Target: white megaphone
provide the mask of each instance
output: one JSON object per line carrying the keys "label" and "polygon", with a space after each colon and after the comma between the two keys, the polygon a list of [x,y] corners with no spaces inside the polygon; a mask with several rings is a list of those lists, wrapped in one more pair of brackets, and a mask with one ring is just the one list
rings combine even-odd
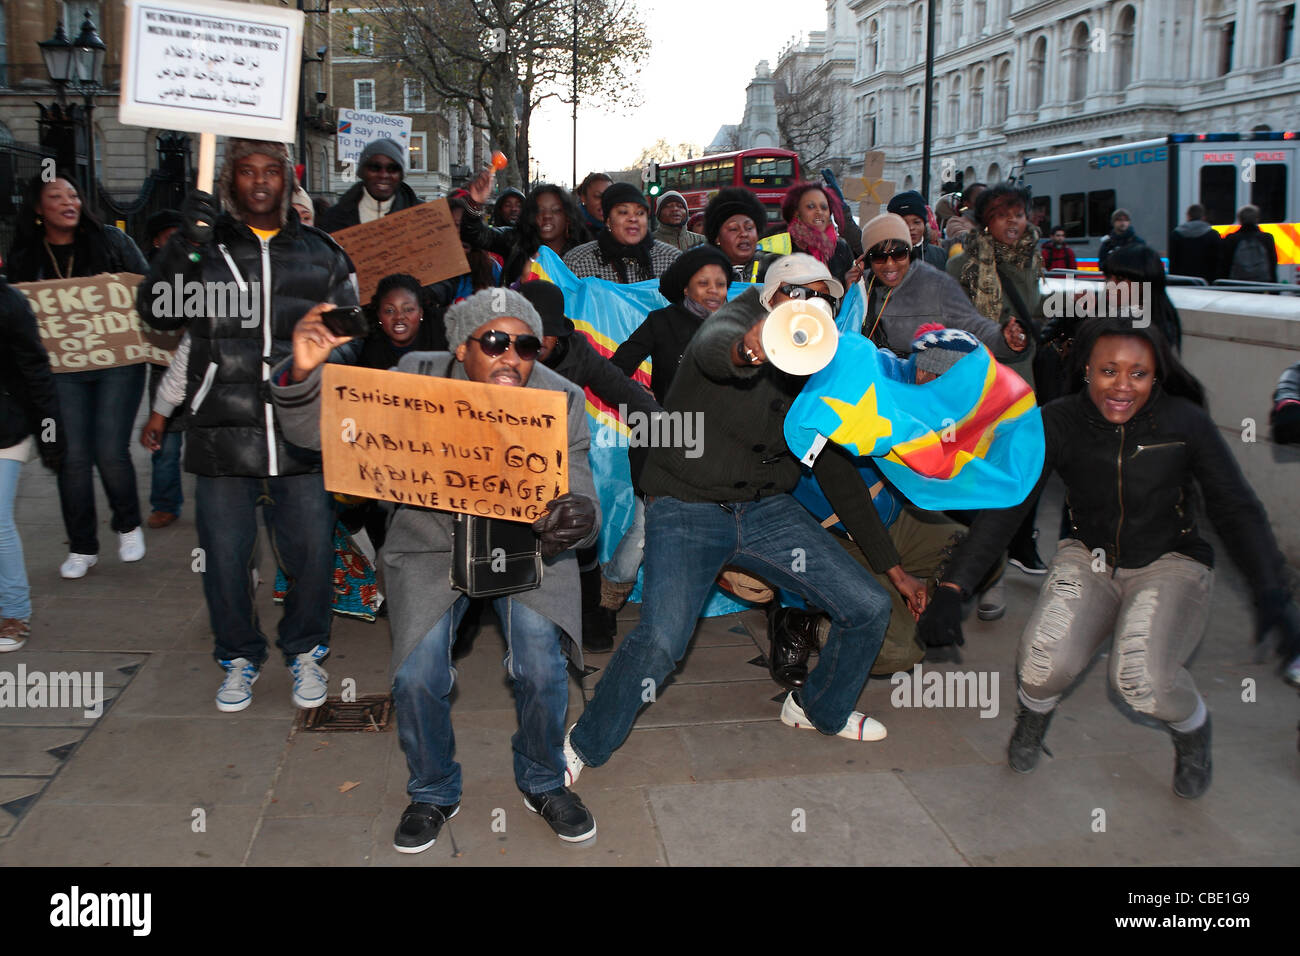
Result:
{"label": "white megaphone", "polygon": [[769,361],[779,369],[793,375],[810,375],[823,369],[830,363],[837,349],[839,333],[829,306],[821,299],[814,298],[806,300],[787,300],[774,308],[766,320],[761,337],[762,347]]}

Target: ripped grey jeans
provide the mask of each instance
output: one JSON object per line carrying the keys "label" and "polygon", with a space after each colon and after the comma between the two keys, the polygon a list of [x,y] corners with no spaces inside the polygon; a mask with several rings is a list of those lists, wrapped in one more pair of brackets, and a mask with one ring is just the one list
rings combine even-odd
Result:
{"label": "ripped grey jeans", "polygon": [[1169,552],[1142,569],[1119,569],[1112,578],[1112,569],[1075,539],[1061,541],[1022,637],[1017,656],[1017,671],[1022,693],[1038,701],[1054,703],[1085,668],[1108,637],[1114,636],[1108,667],[1110,683],[1133,709],[1169,723],[1184,720],[1195,712],[1200,694],[1184,665],[1200,641],[1206,627],[1213,570],[1186,556]]}

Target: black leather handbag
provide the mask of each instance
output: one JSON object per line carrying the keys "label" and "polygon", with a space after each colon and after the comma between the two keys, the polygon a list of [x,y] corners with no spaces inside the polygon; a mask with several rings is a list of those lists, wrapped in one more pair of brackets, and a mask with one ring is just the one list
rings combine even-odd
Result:
{"label": "black leather handbag", "polygon": [[543,566],[538,538],[529,524],[458,513],[454,515],[453,534],[453,558],[450,573],[451,586],[471,597],[497,597],[539,588],[542,580]]}

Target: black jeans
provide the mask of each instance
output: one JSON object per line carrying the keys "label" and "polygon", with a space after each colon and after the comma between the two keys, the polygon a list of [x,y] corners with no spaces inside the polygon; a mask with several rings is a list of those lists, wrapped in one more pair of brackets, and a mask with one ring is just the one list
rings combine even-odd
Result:
{"label": "black jeans", "polygon": [[289,581],[276,642],[287,663],[296,655],[329,643],[333,586],[333,534],[335,514],[331,497],[325,492],[321,473],[296,476],[259,478],[197,476],[195,490],[197,527],[203,562],[203,582],[215,644],[213,657],[219,661],[243,657],[259,667],[267,656],[267,640],[260,628],[254,604],[251,574],[257,531],[257,510],[261,506],[275,559]]}
{"label": "black jeans", "polygon": [[61,507],[71,553],[98,555],[97,522],[93,477],[96,467],[112,513],[111,526],[116,533],[131,531],[141,524],[136,478],[129,451],[133,424],[145,387],[145,366],[135,365],[53,375],[65,432],[65,459],[57,480]]}

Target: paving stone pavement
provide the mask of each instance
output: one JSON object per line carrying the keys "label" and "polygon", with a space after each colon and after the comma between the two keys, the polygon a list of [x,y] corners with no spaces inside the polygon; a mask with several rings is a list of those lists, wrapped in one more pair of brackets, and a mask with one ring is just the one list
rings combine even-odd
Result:
{"label": "paving stone pavement", "polygon": [[[582,846],[563,845],[521,802],[511,772],[512,697],[502,666],[504,644],[489,612],[477,636],[457,648],[459,676],[453,712],[465,788],[461,812],[431,851],[410,857],[391,850],[392,833],[406,800],[406,769],[395,733],[313,733],[296,730],[287,672],[271,660],[246,712],[220,715],[212,703],[218,683],[199,576],[190,568],[196,540],[189,475],[184,513],[177,525],[147,534],[148,556],[138,564],[119,563],[100,493],[102,562],[80,581],[62,581],[57,571],[67,549],[53,480],[38,464],[24,469],[17,508],[34,598],[33,633],[25,649],[0,657],[0,671],[102,673],[104,709],[0,707],[0,865],[150,865],[611,866],[809,864],[980,866],[1013,864],[1282,865],[1300,863],[1296,694],[1253,658],[1251,614],[1240,574],[1225,561],[1220,564],[1210,627],[1191,669],[1214,714],[1215,783],[1202,800],[1182,801],[1171,793],[1172,747],[1166,732],[1118,705],[1098,661],[1063,703],[1048,739],[1053,752],[1031,776],[1018,776],[1004,764],[1014,714],[1014,650],[1041,579],[1009,571],[1007,615],[996,623],[967,620],[964,663],[935,667],[997,676],[997,716],[982,718],[978,708],[895,707],[889,681],[871,680],[858,705],[888,726],[887,739],[864,745],[787,728],[779,722],[779,690],[754,660],[765,629],[756,611],[703,621],[683,666],[607,766],[585,772],[576,788],[598,819],[599,837]],[[358,695],[386,693],[388,625],[335,618],[329,669],[332,694],[350,677]],[[609,657],[588,656],[596,672],[570,681],[570,721],[576,719]],[[1039,526],[1055,529],[1061,496],[1057,488],[1044,501]],[[279,619],[265,583],[258,594],[264,626]],[[147,504],[148,458],[136,447],[142,502]],[[639,610],[631,605],[620,614],[620,636],[633,628]]]}

